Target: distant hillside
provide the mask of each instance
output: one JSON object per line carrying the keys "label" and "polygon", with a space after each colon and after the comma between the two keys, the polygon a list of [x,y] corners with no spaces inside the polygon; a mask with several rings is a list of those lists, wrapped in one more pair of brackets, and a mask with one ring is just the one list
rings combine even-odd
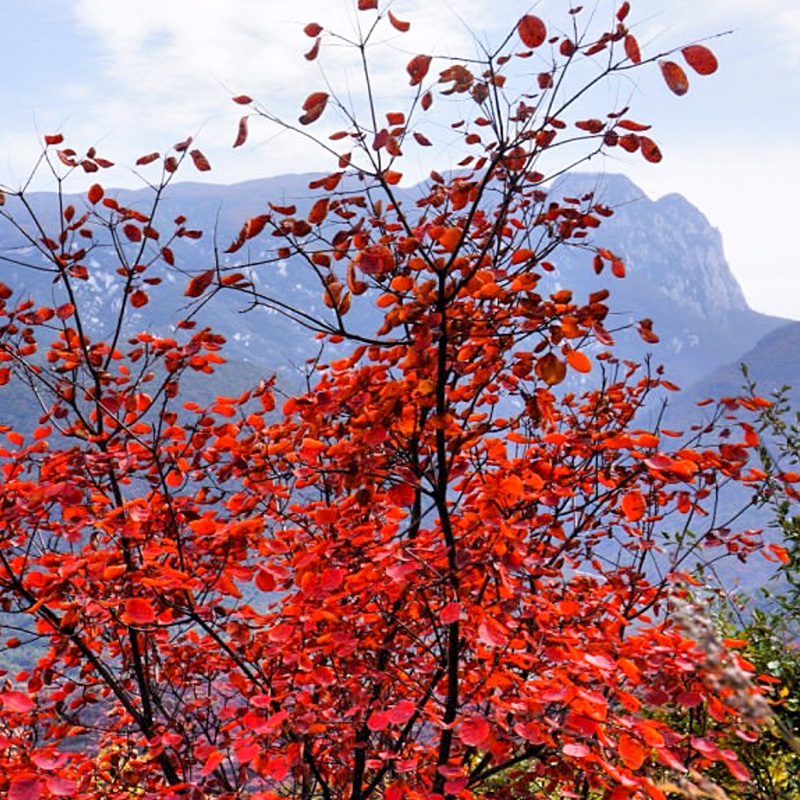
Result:
{"label": "distant hillside", "polygon": [[[656,363],[664,363],[672,380],[684,386],[692,385],[713,370],[737,359],[763,336],[787,321],[751,311],[725,261],[720,235],[694,206],[677,194],[653,201],[624,176],[577,174],[561,179],[552,190],[553,196],[582,195],[589,191],[616,211],[595,233],[596,241],[626,259],[628,276],[623,280],[593,274],[590,252],[564,247],[556,256],[553,286],[572,288],[579,299],[605,285],[611,290],[612,323],[621,326],[646,316],[653,319],[662,344],[644,346],[635,335],[619,335],[620,355],[640,360],[651,349]],[[274,253],[275,239],[266,233],[252,240],[242,252],[230,257],[223,252],[247,218],[267,212],[267,202],[297,205],[300,216],[312,200],[308,175],[284,175],[227,186],[193,183],[173,184],[166,190],[160,214],[162,236],[172,228],[172,220],[180,214],[187,218],[186,226],[206,232],[201,239],[178,242],[174,247],[178,269],[189,271],[208,269],[220,260],[225,264],[237,263],[239,256],[257,262]],[[259,309],[241,315],[247,301],[241,297],[227,296],[197,317],[227,337],[229,358],[253,362],[270,371],[295,372],[299,364],[316,353],[307,332],[275,312]],[[303,263],[291,259],[254,267],[251,276],[259,287],[311,313],[325,313],[316,279]],[[164,274],[166,286],[153,293],[153,301],[131,318],[131,326],[165,330],[185,313],[185,277],[173,272]],[[80,288],[99,337],[117,302],[109,272],[116,266],[98,251],[92,254],[90,280]],[[6,264],[4,281],[9,285],[47,293],[49,278]],[[147,212],[152,198],[149,190],[108,192],[122,203]],[[36,194],[29,199],[46,224],[54,220],[58,207],[53,194]],[[0,250],[26,256],[31,248],[20,248],[19,234],[0,224]],[[351,319],[360,318],[365,330],[374,331],[375,310],[354,302]],[[411,208],[422,189],[413,186],[400,192],[401,203]],[[85,197],[67,198],[80,209],[85,203]]]}

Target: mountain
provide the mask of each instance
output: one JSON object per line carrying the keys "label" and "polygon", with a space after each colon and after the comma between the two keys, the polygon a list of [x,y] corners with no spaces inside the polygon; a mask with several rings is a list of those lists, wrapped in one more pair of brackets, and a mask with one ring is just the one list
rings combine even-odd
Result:
{"label": "mountain", "polygon": [[[653,201],[624,176],[579,174],[563,177],[552,189],[552,194],[582,196],[589,192],[616,212],[596,230],[595,241],[624,258],[628,269],[626,280],[594,274],[587,249],[565,248],[555,257],[554,288],[570,287],[578,299],[606,285],[611,290],[612,326],[623,327],[645,317],[653,318],[660,345],[644,345],[633,332],[619,334],[619,355],[639,360],[652,350],[654,362],[664,364],[671,379],[682,386],[692,385],[713,370],[733,361],[786,321],[751,311],[723,255],[721,237],[699,210],[677,194]],[[186,216],[185,228],[205,230],[203,238],[173,241],[177,269],[187,273],[236,262],[241,253],[230,256],[223,253],[246,219],[268,211],[267,201],[282,205],[297,204],[299,217],[313,200],[307,185],[316,175],[285,175],[227,186],[193,183],[170,184],[161,200],[157,227],[164,241],[178,215]],[[198,310],[198,319],[226,337],[228,357],[292,375],[306,359],[316,355],[312,336],[276,312],[262,308],[240,313],[248,305],[246,297],[229,295],[209,308]],[[325,314],[318,282],[306,265],[291,259],[257,265],[251,272],[257,287],[310,314]],[[94,336],[100,338],[119,304],[111,271],[117,267],[102,251],[94,250],[87,261],[89,280],[80,287],[82,301],[89,307]],[[131,326],[163,331],[187,314],[186,275],[172,271],[162,274],[167,285],[152,294],[152,301],[131,316]],[[10,286],[47,293],[50,276],[6,263],[2,280]],[[8,225],[0,225],[0,251],[22,260],[33,252]],[[54,194],[30,195],[30,205],[48,228],[57,220],[58,204]],[[152,191],[107,191],[122,204],[149,213]],[[371,333],[379,317],[376,310],[354,302],[350,318]],[[246,258],[259,262],[276,240],[265,233],[247,243]],[[417,186],[401,191],[401,201],[410,207],[421,192]],[[84,196],[64,198],[79,209],[87,205]],[[7,209],[18,216],[21,210],[10,197]]]}
{"label": "mountain", "polygon": [[651,318],[661,342],[655,347],[638,343],[630,337],[622,337],[622,354],[638,360],[649,350],[655,363],[664,364],[668,378],[687,388],[714,370],[738,358],[763,336],[787,321],[751,310],[724,257],[721,235],[698,209],[678,194],[669,194],[653,202],[624,175],[569,175],[557,185],[559,195],[581,196],[590,190],[598,201],[609,205],[616,212],[598,228],[595,240],[622,258],[626,266],[626,279],[591,275],[588,257],[569,252],[562,262],[565,286],[606,286],[612,294],[609,304],[620,325],[644,318]]}
{"label": "mountain", "polygon": [[732,396],[740,393],[745,380],[742,371],[742,365],[746,366],[749,379],[755,383],[758,393],[767,397],[785,387],[789,390],[787,396],[793,407],[800,408],[800,322],[792,322],[779,327],[760,339],[752,348],[738,356],[735,360],[712,371],[693,385],[684,393],[686,402],[698,401],[706,397]]}

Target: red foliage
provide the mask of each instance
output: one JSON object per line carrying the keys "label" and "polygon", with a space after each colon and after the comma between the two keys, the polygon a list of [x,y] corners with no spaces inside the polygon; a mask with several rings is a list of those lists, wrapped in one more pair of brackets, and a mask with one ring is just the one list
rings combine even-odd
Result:
{"label": "red foliage", "polygon": [[[665,530],[680,530],[724,482],[748,480],[747,459],[756,442],[725,419],[725,439],[714,441],[715,423],[737,403],[730,401],[699,438],[682,446],[639,424],[636,414],[662,381],[614,361],[605,290],[583,299],[541,286],[561,245],[588,248],[594,269],[625,277],[623,261],[586,238],[610,212],[591,198],[549,197],[540,159],[578,127],[591,153],[618,143],[656,162],[661,156],[638,122],[591,119],[568,123],[560,75],[575,58],[576,46],[554,47],[546,87],[564,120],[542,113],[528,94],[513,95],[513,38],[508,52],[477,69],[474,61],[444,65],[438,87],[448,102],[461,97],[471,110],[452,124],[465,138],[463,170],[447,178],[434,171],[415,207],[398,201],[396,161],[406,135],[431,143],[417,128],[434,94],[413,92],[404,110],[371,108],[370,119],[389,121],[384,135],[345,116],[346,130],[321,143],[342,170],[312,182],[308,211],[281,205],[245,221],[228,254],[267,231],[277,238],[268,258],[289,258],[318,278],[325,311],[316,315],[258,290],[245,263],[200,265],[184,291],[193,308],[228,290],[291,317],[341,349],[330,363],[315,363],[307,390],[285,399],[279,412],[271,380],[203,408],[181,396],[182,376],[220,364],[221,337],[184,321],[177,335],[129,334],[123,313],[104,340],[91,340],[76,282],[87,278],[85,239],[118,255],[120,291],[139,310],[159,289],[147,270],[174,268],[176,243],[200,236],[179,218],[166,242],[152,229],[162,191],[187,156],[198,170],[210,168],[188,139],[167,156],[152,211],[125,208],[94,184],[85,210],[62,213],[59,229],[32,239],[62,298],[16,298],[10,288],[0,294],[0,381],[33,387],[50,402],[33,436],[9,430],[0,453],[0,603],[28,623],[5,646],[38,639],[45,654],[0,690],[0,791],[10,798],[219,797],[377,798],[506,797],[521,791],[616,798],[660,797],[654,778],[686,759],[732,762],[710,739],[686,741],[648,709],[706,702],[734,728],[748,725],[729,690],[707,676],[703,654],[669,616],[669,594],[680,594],[680,576],[647,568]],[[631,4],[625,2],[612,29],[582,52],[602,52],[622,42],[628,61],[599,57],[606,78],[641,59],[624,25]],[[515,29],[526,48],[543,47],[547,28],[537,17],[525,16]],[[728,532],[714,521],[716,541],[742,556],[758,546],[755,537]],[[355,301],[383,310],[377,332],[347,313]],[[302,125],[321,117],[330,95],[317,91],[304,100]],[[426,79],[433,57],[419,54],[406,67],[412,88]],[[359,0],[359,9],[403,32],[408,23],[382,14],[375,0]],[[599,380],[581,393],[559,389],[575,374]],[[708,72],[708,56],[687,48],[688,63]],[[641,336],[657,341],[650,320],[641,321]],[[61,747],[77,735],[90,740],[86,747]],[[672,67],[664,73],[673,91],[681,87]],[[363,183],[341,179],[349,164]],[[235,144],[247,141],[244,117]]]}

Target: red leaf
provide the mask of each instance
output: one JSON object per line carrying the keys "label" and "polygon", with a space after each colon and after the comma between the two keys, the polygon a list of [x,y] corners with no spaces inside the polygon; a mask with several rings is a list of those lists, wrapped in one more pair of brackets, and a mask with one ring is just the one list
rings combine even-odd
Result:
{"label": "red leaf", "polygon": [[39,800],[42,793],[43,784],[38,778],[16,778],[12,780],[8,790],[8,800]]}
{"label": "red leaf", "polygon": [[131,305],[135,308],[139,308],[145,306],[149,301],[149,297],[147,293],[140,289],[138,289],[131,294],[130,299]]}
{"label": "red leaf", "polygon": [[525,15],[519,21],[517,25],[517,31],[523,43],[529,48],[535,48],[541,45],[545,41],[547,36],[546,27],[541,19],[533,15]]}
{"label": "red leaf", "polygon": [[215,274],[213,268],[195,276],[190,280],[184,293],[185,296],[192,297],[200,297],[212,282]]}
{"label": "red leaf", "polygon": [[[431,57],[427,55],[417,55],[407,64],[406,69],[410,77],[410,85],[415,86],[420,84],[428,73],[431,62]],[[427,108],[423,97],[423,109]]]}
{"label": "red leaf", "polygon": [[627,56],[635,65],[641,63],[641,55],[639,46],[637,40],[631,33],[625,36],[624,45],[624,49]]}
{"label": "red leaf", "polygon": [[642,154],[646,160],[652,163],[659,163],[662,159],[662,154],[656,143],[648,137],[642,136],[640,139],[640,146]]}
{"label": "red leaf", "polygon": [[125,610],[122,617],[124,623],[130,625],[147,625],[155,622],[155,613],[148,599],[141,597],[134,597],[126,601],[125,606]]}
{"label": "red leaf", "polygon": [[627,520],[634,522],[639,520],[644,516],[647,507],[645,497],[640,491],[632,490],[625,495],[622,500],[622,510]]}
{"label": "red leaf", "polygon": [[306,25],[303,30],[306,35],[310,38],[317,38],[323,30],[322,26],[315,22],[313,22]]}
{"label": "red leaf", "polygon": [[389,9],[388,13],[388,17],[390,22],[394,28],[401,32],[407,32],[410,28],[410,23],[405,21],[399,20]]}
{"label": "red leaf", "polygon": [[55,135],[46,135],[44,138],[46,145],[56,145],[61,143],[65,140],[62,134],[57,134]]}
{"label": "red leaf", "polygon": [[432,142],[429,139],[419,132],[414,132],[413,137],[417,143],[423,146],[432,146]]}
{"label": "red leaf", "polygon": [[443,624],[448,625],[457,621],[460,617],[462,609],[462,604],[459,602],[450,602],[445,605],[440,612],[440,619]]}
{"label": "red leaf", "polygon": [[142,238],[142,232],[139,227],[132,223],[128,223],[123,226],[123,232],[130,242],[140,242]]}
{"label": "red leaf", "polygon": [[201,775],[206,776],[212,773],[219,765],[224,758],[224,754],[220,751],[214,750],[208,756],[201,771]]}
{"label": "red leaf", "polygon": [[156,160],[160,157],[160,152],[153,152],[146,155],[140,157],[136,160],[135,164],[140,166],[142,165],[146,165]]}
{"label": "red leaf", "polygon": [[427,110],[431,107],[433,100],[431,92],[427,91],[422,95],[420,103],[423,110]]}
{"label": "red leaf", "polygon": [[246,142],[248,134],[248,116],[243,116],[239,121],[237,137],[233,145],[234,148],[241,146]]}
{"label": "red leaf", "polygon": [[367,727],[373,731],[379,731],[385,729],[390,724],[390,720],[388,714],[382,711],[376,711],[371,714],[367,720]]}
{"label": "red leaf", "polygon": [[626,0],[622,4],[618,10],[616,14],[618,21],[622,22],[626,18],[630,11],[630,3]]}
{"label": "red leaf", "polygon": [[718,62],[713,52],[704,46],[700,45],[693,45],[683,48],[681,52],[687,63],[694,71],[701,75],[706,75],[713,74],[718,68]]}
{"label": "red leaf", "polygon": [[27,713],[31,711],[35,708],[35,703],[28,695],[16,690],[10,690],[5,692],[0,693],[0,702],[2,700],[3,708],[9,711],[21,713]]}
{"label": "red leaf", "polygon": [[750,780],[750,775],[746,767],[740,762],[736,753],[727,749],[720,752],[723,761],[726,765],[733,776],[739,781],[746,782]]}
{"label": "red leaf", "polygon": [[244,95],[239,95],[232,98],[233,102],[237,104],[244,105],[250,105],[253,101],[251,97],[243,94]]}
{"label": "red leaf", "polygon": [[563,746],[561,751],[566,755],[575,758],[584,758],[590,754],[590,749],[587,745],[578,743],[571,743]]}
{"label": "red leaf", "polygon": [[635,770],[643,765],[647,752],[644,746],[637,740],[624,733],[620,735],[618,746],[620,757],[624,764],[630,769]]}
{"label": "red leaf", "polygon": [[491,618],[486,618],[478,627],[478,635],[480,640],[485,644],[492,647],[502,647],[507,644],[508,638],[504,629],[497,621]]}
{"label": "red leaf", "polygon": [[89,202],[94,205],[101,200],[104,194],[104,190],[99,184],[95,183],[89,188],[87,195]]}
{"label": "red leaf", "polygon": [[677,64],[671,61],[660,60],[659,63],[663,76],[668,86],[672,92],[679,96],[685,95],[689,87],[688,79],[683,69]]}
{"label": "red leaf", "polygon": [[401,701],[385,713],[392,724],[403,725],[414,715],[416,708],[415,704],[410,700],[405,699]]}
{"label": "red leaf", "polygon": [[303,105],[303,109],[306,113],[299,118],[299,122],[305,126],[317,120],[325,110],[329,97],[328,93],[320,92],[315,92],[307,97]]}
{"label": "red leaf", "polygon": [[491,734],[491,729],[489,723],[485,718],[478,716],[472,716],[465,719],[459,727],[458,735],[462,742],[468,746],[479,747],[487,741]]}
{"label": "red leaf", "polygon": [[57,775],[47,776],[46,783],[47,788],[55,797],[68,797],[75,796],[77,792],[77,785],[75,781]]}
{"label": "red leaf", "polygon": [[321,40],[318,38],[313,45],[309,51],[304,54],[304,58],[309,61],[312,61],[316,59],[319,53],[320,45]]}
{"label": "red leaf", "polygon": [[358,10],[372,10],[378,8],[378,0],[358,0]]}
{"label": "red leaf", "polygon": [[211,165],[203,153],[199,149],[195,149],[190,152],[190,155],[194,163],[194,165],[198,171],[211,171]]}

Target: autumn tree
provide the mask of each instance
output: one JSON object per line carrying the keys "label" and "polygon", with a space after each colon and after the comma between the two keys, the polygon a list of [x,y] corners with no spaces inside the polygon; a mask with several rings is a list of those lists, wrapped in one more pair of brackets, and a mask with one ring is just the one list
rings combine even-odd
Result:
{"label": "autumn tree", "polygon": [[[497,46],[463,62],[422,54],[402,58],[407,97],[387,105],[372,89],[371,45],[387,31],[403,34],[410,24],[371,0],[358,0],[359,33],[351,40],[310,22],[308,61],[324,58],[327,43],[350,45],[363,72],[364,92],[352,102],[323,87],[306,97],[297,124],[279,119],[245,95],[236,146],[245,146],[251,121],[264,120],[309,135],[335,115],[342,127],[315,141],[333,157],[337,171],[313,179],[303,206],[272,203],[245,224],[215,264],[194,265],[182,242],[200,235],[185,218],[160,220],[164,192],[185,161],[204,172],[209,161],[189,140],[136,162],[154,190],[149,208],[131,207],[98,182],[74,201],[62,189],[68,174],[110,167],[93,149],[83,155],[48,136],[41,163],[57,180],[57,221],[50,226],[25,189],[8,192],[2,213],[21,243],[2,258],[50,276],[50,294],[35,298],[1,285],[0,380],[43,404],[39,425],[28,435],[8,429],[2,456],[0,584],[4,648],[39,646],[39,659],[0,690],[0,793],[14,800],[60,797],[386,798],[551,797],[662,798],[665,777],[694,792],[705,764],[721,762],[740,780],[747,772],[712,736],[685,736],[655,711],[703,705],[723,729],[749,736],[758,715],[749,683],[727,680],[735,653],[714,659],[680,613],[698,546],[711,543],[743,557],[758,546],[757,535],[735,532],[713,509],[722,485],[762,479],[747,463],[757,438],[751,426],[726,419],[741,401],[726,399],[710,423],[683,435],[646,424],[642,412],[652,395],[675,388],[657,370],[615,360],[606,289],[582,298],[553,284],[560,247],[584,251],[588,269],[624,278],[625,264],[601,244],[598,226],[613,210],[591,196],[558,198],[549,179],[594,154],[619,148],[657,163],[662,156],[647,127],[620,106],[594,118],[585,109],[610,81],[652,66],[678,96],[688,91],[686,68],[706,76],[717,64],[704,44],[644,57],[629,26],[627,1],[600,26],[577,7],[553,23],[526,14]],[[284,398],[268,377],[241,396],[219,396],[207,407],[183,399],[183,376],[214,371],[224,342],[196,319],[229,292],[291,317],[327,349],[309,365],[307,390]],[[132,314],[145,312],[166,270],[189,272],[186,318],[174,332],[131,331]],[[401,188],[403,158],[437,143],[426,121],[466,149],[457,172],[433,172],[414,198]],[[285,259],[316,276],[325,315],[260,291],[257,273]],[[117,304],[100,331],[82,303],[82,286],[108,255],[114,260]],[[646,343],[658,341],[650,319],[637,326]]]}

